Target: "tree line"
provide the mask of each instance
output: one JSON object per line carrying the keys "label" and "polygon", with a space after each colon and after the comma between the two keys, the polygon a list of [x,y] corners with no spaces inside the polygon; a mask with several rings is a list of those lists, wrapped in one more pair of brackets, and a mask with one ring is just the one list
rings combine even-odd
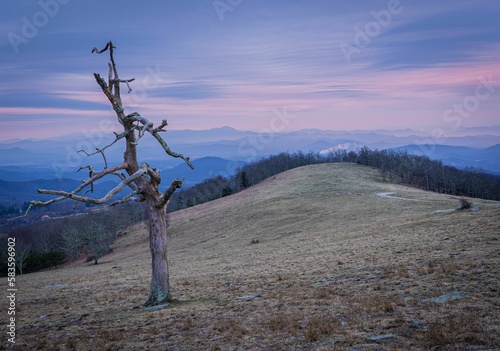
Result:
{"label": "tree line", "polygon": [[457,196],[464,196],[494,200],[500,200],[500,176],[488,173],[471,167],[463,169],[444,164],[438,160],[433,160],[426,156],[413,155],[403,151],[371,149],[364,147],[357,151],[340,150],[326,155],[312,152],[308,153],[299,152],[291,153],[285,152],[267,157],[249,164],[241,168],[231,177],[215,176],[191,188],[182,190],[173,196],[169,204],[169,211],[175,211],[203,203],[235,193],[277,174],[291,169],[312,164],[349,162],[374,167],[380,170],[381,175],[384,181],[408,185],[425,190]]}
{"label": "tree line", "polygon": [[99,211],[40,221],[16,226],[9,230],[6,236],[0,239],[0,275],[5,275],[7,271],[7,238],[16,237],[16,267],[19,274],[28,273],[50,268],[54,268],[68,260],[74,260],[83,257],[96,263],[104,255],[111,251],[110,246],[116,238],[117,232],[146,218],[146,208],[141,204],[127,204],[121,206],[106,208]]}
{"label": "tree line", "polygon": [[20,212],[20,210],[18,206],[14,204],[9,206],[0,205],[0,217],[6,215],[16,214]]}
{"label": "tree line", "polygon": [[[426,156],[413,155],[406,152],[389,150],[374,150],[364,147],[353,156],[357,163],[378,168],[384,180],[394,183],[400,183],[426,190],[444,194],[494,200],[500,200],[500,176],[484,172],[483,170],[471,167],[461,169],[450,165],[446,165],[442,162],[438,160],[432,160]],[[348,157],[345,153],[341,153],[340,158]]]}

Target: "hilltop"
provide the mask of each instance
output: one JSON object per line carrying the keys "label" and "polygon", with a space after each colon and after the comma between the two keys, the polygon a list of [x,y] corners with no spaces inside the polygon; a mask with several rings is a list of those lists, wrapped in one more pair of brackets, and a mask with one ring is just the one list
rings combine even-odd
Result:
{"label": "hilltop", "polygon": [[[458,198],[383,182],[378,170],[356,164],[338,163],[301,167],[277,175],[239,193],[170,214],[169,255],[173,295],[179,301],[164,309],[149,312],[139,308],[146,298],[150,279],[150,256],[146,225],[136,225],[116,241],[112,255],[103,257],[98,265],[75,263],[61,269],[18,277],[18,340],[21,344],[12,349],[60,349],[167,350],[333,350],[374,350],[429,349],[440,346],[442,350],[476,350],[492,348],[500,341],[499,318],[497,314],[499,283],[498,234],[500,227],[499,202],[471,199],[475,209],[438,213],[434,212],[458,207]],[[453,292],[458,299],[444,303],[429,302],[424,300]],[[382,335],[387,337],[377,342],[366,338]]]}

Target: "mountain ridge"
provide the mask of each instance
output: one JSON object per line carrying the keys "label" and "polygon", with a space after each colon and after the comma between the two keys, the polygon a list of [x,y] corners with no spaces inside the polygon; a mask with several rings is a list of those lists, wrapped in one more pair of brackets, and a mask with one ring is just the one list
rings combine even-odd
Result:
{"label": "mountain ridge", "polygon": [[[311,129],[279,133],[246,131],[240,131],[230,127],[222,127],[209,130],[173,130],[166,133],[167,142],[172,149],[194,159],[206,157],[220,157],[231,161],[249,163],[259,158],[282,152],[323,152],[343,148],[349,151],[358,149],[364,146],[375,149],[405,148],[417,152],[428,150],[426,156],[448,162],[459,167],[473,166],[495,173],[500,172],[500,166],[496,160],[495,145],[500,144],[500,136],[490,135],[483,135],[452,137],[434,140],[418,133],[396,133],[397,135],[383,134],[391,131],[334,131]],[[43,168],[54,176],[61,178],[75,178],[75,172],[82,166],[90,164],[97,166],[102,164],[102,158],[99,154],[88,158],[81,150],[92,152],[97,148],[102,148],[113,141],[113,136],[102,133],[89,138],[82,134],[76,134],[69,138],[54,138],[50,140],[26,141],[17,141],[13,143],[0,143],[0,169],[6,172],[0,174],[0,179],[11,179],[16,176],[8,167],[25,166],[27,171],[17,168],[20,178],[27,179],[31,173],[41,174]],[[138,151],[139,158],[162,169],[168,169],[181,164],[179,160],[166,157],[164,150],[160,147],[155,139],[146,137],[141,139]],[[109,163],[121,163],[124,155],[120,141],[106,150],[106,157]],[[455,157],[451,160],[449,155],[432,151],[444,143],[450,147],[457,147]],[[460,152],[462,147],[471,147],[479,149],[472,158]],[[421,147],[411,147],[417,144]]]}

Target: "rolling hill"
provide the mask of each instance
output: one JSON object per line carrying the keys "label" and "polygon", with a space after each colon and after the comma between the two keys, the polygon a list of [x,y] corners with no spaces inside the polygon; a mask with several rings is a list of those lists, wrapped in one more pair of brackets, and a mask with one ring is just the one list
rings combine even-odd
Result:
{"label": "rolling hill", "polygon": [[[148,350],[413,350],[435,349],[450,350],[492,350],[500,340],[498,315],[495,311],[499,303],[499,280],[498,234],[500,227],[499,202],[472,199],[475,209],[440,213],[435,211],[457,208],[459,199],[383,182],[376,170],[359,165],[342,163],[308,166],[287,171],[236,194],[170,214],[169,257],[173,294],[177,301],[163,309],[151,311],[140,308],[147,296],[150,277],[150,258],[146,224],[137,225],[115,242],[113,253],[102,258],[98,265],[75,262],[61,269],[16,277],[19,288],[17,340],[21,344],[11,349]],[[427,300],[450,293],[440,300]]]}

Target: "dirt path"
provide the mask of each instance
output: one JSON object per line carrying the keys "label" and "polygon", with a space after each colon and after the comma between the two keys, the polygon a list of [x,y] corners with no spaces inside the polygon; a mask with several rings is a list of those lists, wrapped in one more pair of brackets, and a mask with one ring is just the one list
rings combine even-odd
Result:
{"label": "dirt path", "polygon": [[423,201],[423,200],[407,198],[395,196],[391,195],[396,193],[394,192],[382,192],[380,193],[375,194],[380,197],[387,198],[403,200],[412,201]]}
{"label": "dirt path", "polygon": [[[376,194],[377,196],[385,198],[402,200],[409,201],[420,201],[418,202],[424,201],[428,201],[430,200],[426,200],[407,198],[403,197],[393,196],[396,192],[382,192]],[[432,214],[446,213],[453,212],[457,210],[457,208],[452,208],[454,209],[449,209],[439,210],[433,211]],[[479,205],[481,205],[480,203],[473,203],[478,206],[475,208],[479,209]]]}
{"label": "dirt path", "polygon": [[[429,203],[429,200],[416,199],[410,198],[401,197],[392,195],[397,193],[395,192],[380,192],[382,193],[377,193],[376,195],[383,198],[395,199],[407,201],[428,201]],[[486,206],[496,207],[496,208],[500,207],[500,204],[491,204],[479,202],[473,202],[474,207],[470,210],[476,211],[480,209],[481,207]],[[454,208],[452,209],[446,209],[433,211],[432,214],[445,213],[453,212],[457,210],[458,210],[458,208]],[[438,195],[442,195],[440,194],[435,194]]]}

